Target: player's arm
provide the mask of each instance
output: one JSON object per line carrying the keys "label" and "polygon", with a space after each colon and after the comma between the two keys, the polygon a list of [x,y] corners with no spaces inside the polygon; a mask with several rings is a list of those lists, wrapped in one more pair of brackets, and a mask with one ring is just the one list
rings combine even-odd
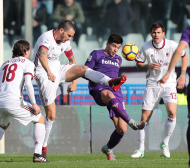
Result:
{"label": "player's arm", "polygon": [[140,62],[136,61],[136,66],[138,70],[146,70],[150,69],[155,71],[159,70],[160,66],[160,64],[158,63],[145,64]]}
{"label": "player's arm", "polygon": [[184,49],[187,47],[188,43],[184,41],[181,41],[178,46],[174,53],[170,62],[168,70],[165,75],[160,81],[160,83],[166,83],[166,82],[169,77],[172,70],[178,62],[182,55]]}
{"label": "player's arm", "polygon": [[188,57],[186,53],[182,58],[182,62],[180,63],[182,63],[181,68],[181,74],[179,78],[177,80],[177,88],[182,89],[185,85],[185,78],[187,67],[188,61]]}
{"label": "player's arm", "polygon": [[[77,80],[74,80],[68,87],[67,92],[68,90],[68,93],[75,91],[77,87]],[[73,55],[69,57],[66,55],[69,61],[69,63],[76,64],[76,59],[75,61],[74,55]]]}
{"label": "player's arm", "polygon": [[32,105],[34,109],[36,114],[40,113],[41,109],[40,111],[40,107],[36,104],[36,102],[34,94],[34,89],[31,81],[33,77],[32,76],[30,73],[26,73],[25,76],[25,87],[27,91],[29,97]]}
{"label": "player's arm", "polygon": [[48,53],[48,49],[44,47],[40,47],[39,51],[40,49],[40,52],[39,59],[43,67],[47,73],[48,77],[48,79],[52,81],[53,82],[54,82],[56,77],[52,74],[48,64],[48,58],[47,60]]}

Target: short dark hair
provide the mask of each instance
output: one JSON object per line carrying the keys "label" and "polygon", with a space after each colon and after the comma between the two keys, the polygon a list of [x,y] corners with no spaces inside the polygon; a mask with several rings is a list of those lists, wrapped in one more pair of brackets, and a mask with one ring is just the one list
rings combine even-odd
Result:
{"label": "short dark hair", "polygon": [[121,37],[122,36],[116,33],[112,33],[109,37],[108,40],[109,45],[110,44],[113,43],[122,44],[123,42],[123,38]]}
{"label": "short dark hair", "polygon": [[30,46],[29,42],[23,39],[18,40],[15,44],[14,44],[12,52],[13,54],[12,58],[18,57],[21,56],[25,56],[23,55],[27,52],[26,51],[30,50]]}
{"label": "short dark hair", "polygon": [[58,27],[58,30],[62,28],[66,31],[71,30],[69,29],[73,29],[75,32],[75,27],[73,23],[71,21],[67,20],[66,20],[61,23],[60,24]]}
{"label": "short dark hair", "polygon": [[162,28],[162,31],[165,32],[165,27],[163,26],[164,25],[158,22],[154,22],[151,26],[150,28],[150,32],[152,32],[153,29]]}

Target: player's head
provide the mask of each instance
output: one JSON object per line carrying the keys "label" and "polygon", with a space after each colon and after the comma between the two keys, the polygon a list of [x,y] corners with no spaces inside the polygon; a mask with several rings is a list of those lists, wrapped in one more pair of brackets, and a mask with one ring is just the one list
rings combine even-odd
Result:
{"label": "player's head", "polygon": [[165,34],[165,28],[161,23],[157,22],[156,22],[152,24],[150,30],[150,34],[154,43],[157,44],[159,44],[162,40]]}
{"label": "player's head", "polygon": [[71,21],[67,20],[66,20],[60,24],[58,28],[59,35],[58,35],[59,37],[57,39],[64,43],[65,42],[69,40],[72,40],[70,39],[74,36],[75,32],[75,28],[74,25]]}
{"label": "player's head", "polygon": [[117,33],[113,33],[109,36],[106,46],[105,51],[109,56],[114,57],[118,51],[121,46],[123,42],[123,38],[118,34]]}
{"label": "player's head", "polygon": [[18,40],[15,44],[14,44],[12,52],[13,54],[12,58],[18,57],[21,56],[28,58],[30,54],[30,46],[29,42],[23,39]]}

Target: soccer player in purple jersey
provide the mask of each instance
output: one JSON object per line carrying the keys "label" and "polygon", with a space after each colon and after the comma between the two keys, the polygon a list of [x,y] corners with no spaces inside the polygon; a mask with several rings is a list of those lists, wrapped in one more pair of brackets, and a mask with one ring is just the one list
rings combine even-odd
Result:
{"label": "soccer player in purple jersey", "polygon": [[[141,122],[135,121],[129,117],[130,116],[126,113],[125,106],[125,105],[123,101],[123,96],[120,88],[117,92],[113,92],[111,88],[106,86],[107,85],[99,83],[95,83],[91,81],[89,81],[89,89],[90,93],[93,97],[97,104],[101,106],[107,106],[108,112],[109,110],[110,118],[112,119],[116,129],[115,129],[110,138],[110,139],[106,145],[102,147],[102,152],[106,154],[108,158],[108,160],[115,160],[115,157],[112,150],[121,140],[123,136],[127,129],[127,123],[132,129],[136,130],[145,128],[146,122]],[[95,50],[91,53],[86,62],[85,65],[92,69],[100,72],[103,73],[111,78],[115,78],[118,77],[118,74],[120,66],[122,62],[122,60],[120,56],[116,55],[117,52],[121,46],[123,41],[122,37],[118,34],[113,33],[109,36],[107,44],[105,50]]]}
{"label": "soccer player in purple jersey", "polygon": [[[160,83],[166,83],[168,78],[169,78],[170,74],[172,70],[175,66],[179,60],[183,51],[188,45],[189,44],[190,46],[190,26],[186,28],[183,32],[181,37],[180,42],[175,52],[174,53],[169,66],[168,70],[165,75],[160,81]],[[189,156],[189,168],[190,166],[190,82],[188,85],[187,102],[188,100],[188,117],[189,119],[187,131],[187,140]],[[181,72],[184,76],[185,79],[185,73],[186,73],[185,71],[183,72],[183,71]],[[190,72],[188,72],[188,73],[190,77]]]}

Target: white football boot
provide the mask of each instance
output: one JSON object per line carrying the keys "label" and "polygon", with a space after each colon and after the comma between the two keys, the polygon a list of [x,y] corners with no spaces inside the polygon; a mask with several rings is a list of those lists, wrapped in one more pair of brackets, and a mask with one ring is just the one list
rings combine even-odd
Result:
{"label": "white football boot", "polygon": [[161,149],[162,149],[163,156],[168,157],[166,158],[170,158],[170,154],[169,147],[162,142],[161,141],[160,148]]}
{"label": "white football boot", "polygon": [[134,152],[135,153],[130,156],[133,158],[144,158],[145,156],[145,152],[141,150],[137,150]]}
{"label": "white football boot", "polygon": [[113,150],[108,148],[106,144],[105,146],[103,146],[101,150],[105,155],[106,153],[106,155],[109,161],[110,160],[116,160],[114,155],[113,154]]}

